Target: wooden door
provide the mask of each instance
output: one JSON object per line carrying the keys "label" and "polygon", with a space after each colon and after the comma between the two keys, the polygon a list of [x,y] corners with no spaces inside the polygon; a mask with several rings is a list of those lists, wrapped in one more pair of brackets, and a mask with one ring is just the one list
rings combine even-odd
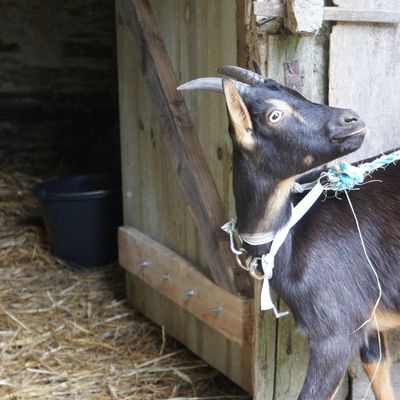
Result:
{"label": "wooden door", "polygon": [[[352,160],[357,160],[387,151],[400,145],[400,25],[394,24],[363,23],[338,22],[332,28],[330,39],[329,74],[329,104],[334,106],[349,107],[358,112],[369,128],[369,133],[362,148],[351,157]],[[334,0],[338,6],[362,9],[372,8],[377,9],[382,8],[400,11],[400,2],[396,0]]]}
{"label": "wooden door", "polygon": [[[354,161],[385,152],[400,146],[400,24],[359,23],[339,22],[332,27],[330,38],[329,71],[329,104],[334,106],[349,107],[358,112],[367,125],[369,132],[361,149],[349,158]],[[361,9],[382,9],[400,11],[400,0],[333,0],[337,6]],[[351,364],[351,374],[353,378],[353,399],[362,399],[367,389],[368,383],[357,358]],[[400,334],[392,334],[390,348],[394,361],[392,378],[398,397],[400,393]],[[374,400],[374,396],[370,393],[365,399]]]}

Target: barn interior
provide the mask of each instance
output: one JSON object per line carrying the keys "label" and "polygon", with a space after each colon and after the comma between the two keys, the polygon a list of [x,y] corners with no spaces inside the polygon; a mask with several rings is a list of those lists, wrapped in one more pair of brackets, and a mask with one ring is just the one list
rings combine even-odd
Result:
{"label": "barn interior", "polygon": [[209,398],[239,399],[248,397],[242,390],[176,342],[166,336],[163,329],[153,324],[127,305],[125,298],[124,273],[115,265],[89,270],[77,270],[65,265],[53,255],[48,242],[36,199],[31,193],[32,187],[40,181],[60,176],[115,171],[120,171],[115,14],[114,2],[110,0],[82,0],[71,2],[56,0],[6,0],[2,3],[0,18],[0,271],[0,398],[5,399],[60,399],[64,398],[95,399],[154,399],[205,396]]}
{"label": "barn interior", "polygon": [[[248,399],[250,396],[203,360],[226,361],[227,372],[251,380],[251,369],[243,360],[252,358],[252,351],[239,351],[237,344],[219,336],[206,324],[150,288],[115,264],[89,270],[74,269],[55,257],[50,247],[37,200],[30,191],[37,183],[60,176],[116,171],[121,174],[121,158],[126,160],[122,173],[127,184],[125,222],[180,255],[206,268],[207,261],[192,214],[187,207],[161,131],[158,109],[153,106],[142,73],[138,52],[121,12],[117,16],[114,0],[2,0],[0,17],[0,399]],[[355,108],[365,117],[373,133],[359,159],[399,146],[397,100],[400,71],[398,57],[399,25],[366,20],[325,22],[318,34],[281,33],[281,16],[265,22],[259,3],[260,14],[255,13],[252,0],[222,1],[149,0],[179,83],[214,72],[216,67],[226,64],[250,65],[248,56],[260,59],[269,76],[295,88],[314,101]],[[254,353],[261,356],[254,368],[262,377],[260,397],[264,392],[278,400],[296,397],[303,380],[307,359],[307,346],[290,318],[276,321],[273,316],[259,314],[265,336]],[[185,99],[206,157],[226,209],[232,211],[230,146],[226,131],[225,104],[214,96],[185,94]],[[358,362],[354,360],[336,398],[362,398],[369,386]],[[392,13],[379,11],[380,6],[391,10],[400,18],[398,0],[325,0],[324,5],[363,9],[375,8],[386,18]],[[400,337],[394,332],[391,337],[394,389],[400,394]],[[129,293],[136,303],[146,309],[143,293],[150,300],[147,312],[172,325],[154,324],[129,305]],[[174,329],[200,348],[200,359],[167,335]],[[142,189],[135,202],[132,195],[138,187]]]}

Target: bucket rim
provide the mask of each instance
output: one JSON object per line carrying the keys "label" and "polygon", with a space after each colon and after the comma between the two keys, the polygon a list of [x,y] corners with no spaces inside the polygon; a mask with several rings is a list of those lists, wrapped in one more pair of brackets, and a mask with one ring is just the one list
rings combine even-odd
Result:
{"label": "bucket rim", "polygon": [[[90,173],[86,174],[73,175],[58,177],[41,182],[33,187],[32,192],[35,196],[42,200],[86,200],[105,197],[115,193],[118,193],[122,191],[120,180],[121,179],[121,175],[117,173]],[[101,179],[101,178],[115,180],[115,187],[105,188],[107,189],[90,190],[78,192],[78,191],[73,192],[65,190],[66,191],[59,190],[59,186],[55,191],[54,186],[64,182],[66,183],[80,180],[82,181],[92,179],[92,178]]]}

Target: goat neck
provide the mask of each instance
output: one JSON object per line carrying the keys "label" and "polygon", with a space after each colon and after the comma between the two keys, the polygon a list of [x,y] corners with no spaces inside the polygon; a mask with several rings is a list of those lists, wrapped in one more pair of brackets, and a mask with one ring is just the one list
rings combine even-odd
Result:
{"label": "goat neck", "polygon": [[269,231],[276,231],[286,224],[290,217],[291,209],[291,189],[294,178],[277,179],[261,170],[257,170],[257,166],[247,157],[237,150],[234,150],[233,159],[233,187],[236,204],[237,226],[240,233],[257,233]]}

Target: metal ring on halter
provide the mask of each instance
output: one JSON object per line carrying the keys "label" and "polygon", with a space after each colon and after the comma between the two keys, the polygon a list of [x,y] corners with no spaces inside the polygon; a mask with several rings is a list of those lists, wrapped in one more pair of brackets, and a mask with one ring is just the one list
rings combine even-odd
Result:
{"label": "metal ring on halter", "polygon": [[232,230],[229,235],[230,235],[230,243],[231,251],[237,256],[241,255],[245,253],[245,249],[242,248],[242,247],[238,249],[235,248],[234,234]]}
{"label": "metal ring on halter", "polygon": [[266,274],[264,273],[258,273],[257,271],[258,265],[258,261],[262,261],[260,257],[256,257],[252,259],[249,265],[249,272],[251,276],[257,280],[264,280],[266,276]]}
{"label": "metal ring on halter", "polygon": [[246,253],[245,249],[241,248],[242,249],[239,249],[244,251],[240,254],[236,254],[236,260],[239,266],[243,269],[247,271],[249,271],[249,267],[247,262],[243,263],[241,259],[240,260],[240,255]]}

